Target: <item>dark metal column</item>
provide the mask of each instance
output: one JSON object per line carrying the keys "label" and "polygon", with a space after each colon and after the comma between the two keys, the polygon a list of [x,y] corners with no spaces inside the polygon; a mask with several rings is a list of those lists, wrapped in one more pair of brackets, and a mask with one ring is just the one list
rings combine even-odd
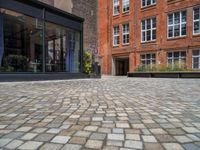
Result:
{"label": "dark metal column", "polygon": [[80,33],[80,72],[83,73],[83,61],[84,53],[83,50],[84,52],[83,48],[84,44],[83,46],[83,29]]}
{"label": "dark metal column", "polygon": [[43,68],[42,66],[43,70],[43,73],[47,72],[46,71],[46,52],[45,39],[45,7],[43,10],[43,19],[42,17],[43,21],[43,32],[42,30],[43,34],[42,32],[43,37],[42,41],[43,47],[43,59],[42,64]]}

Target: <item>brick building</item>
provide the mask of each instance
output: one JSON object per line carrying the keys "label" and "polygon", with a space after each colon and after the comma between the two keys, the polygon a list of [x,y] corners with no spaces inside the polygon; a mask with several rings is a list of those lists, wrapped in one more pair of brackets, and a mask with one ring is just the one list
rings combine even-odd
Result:
{"label": "brick building", "polygon": [[179,65],[186,64],[185,67],[193,69],[200,69],[200,0],[108,0],[99,0],[99,11],[98,15],[99,21],[99,47],[102,58],[102,70],[104,74],[124,75],[129,71],[134,71],[138,65],[142,64],[150,66],[154,64],[164,64],[172,67],[177,64]]}
{"label": "brick building", "polygon": [[97,14],[98,4],[97,0],[38,0],[40,1],[58,8],[62,10],[73,14],[83,18],[85,19],[84,24],[84,46],[84,50],[87,50],[93,48],[93,49],[97,47],[97,25]]}

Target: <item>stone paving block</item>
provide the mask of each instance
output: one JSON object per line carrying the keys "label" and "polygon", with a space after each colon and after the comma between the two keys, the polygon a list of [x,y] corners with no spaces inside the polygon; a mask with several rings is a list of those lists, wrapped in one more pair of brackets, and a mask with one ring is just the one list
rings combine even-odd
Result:
{"label": "stone paving block", "polygon": [[113,127],[112,132],[118,134],[123,134],[124,132],[124,130],[120,128],[114,128]]}
{"label": "stone paving block", "polygon": [[36,128],[31,132],[38,133],[42,133],[46,131],[48,129],[46,128]]}
{"label": "stone paving block", "polygon": [[147,150],[164,150],[161,144],[157,143],[144,143],[144,149]]}
{"label": "stone paving block", "polygon": [[124,145],[125,147],[139,149],[143,149],[143,145],[141,141],[138,141],[126,140]]}
{"label": "stone paving block", "polygon": [[58,134],[62,129],[57,128],[54,128],[50,129],[46,132],[49,133],[54,134]]}
{"label": "stone paving block", "polygon": [[63,146],[64,145],[58,144],[45,143],[39,150],[60,150]]}
{"label": "stone paving block", "polygon": [[7,127],[9,125],[0,125],[0,129],[3,129]]}
{"label": "stone paving block", "polygon": [[15,131],[22,132],[27,132],[31,130],[33,128],[31,127],[23,127],[19,128]]}
{"label": "stone paving block", "polygon": [[176,142],[176,139],[170,135],[166,134],[159,134],[154,136],[156,137],[158,141],[163,142]]}
{"label": "stone paving block", "polygon": [[167,134],[167,132],[160,128],[156,128],[158,129],[150,129],[150,131],[154,134]]}
{"label": "stone paving block", "polygon": [[89,131],[97,131],[98,127],[99,126],[86,126],[84,129],[84,130]]}
{"label": "stone paving block", "polygon": [[123,146],[123,141],[119,141],[107,140],[107,145],[112,146],[116,146],[120,147]]}
{"label": "stone paving block", "polygon": [[116,123],[116,127],[119,128],[130,128],[130,125],[127,123]]}
{"label": "stone paving block", "polygon": [[98,128],[98,132],[105,133],[111,133],[111,129],[107,128]]}
{"label": "stone paving block", "polygon": [[51,141],[52,143],[65,144],[69,141],[70,137],[68,136],[58,136],[54,137]]}
{"label": "stone paving block", "polygon": [[143,141],[146,142],[152,143],[156,143],[157,141],[154,136],[149,136],[143,135],[145,136],[142,136]]}
{"label": "stone paving block", "polygon": [[22,132],[12,132],[10,133],[5,135],[4,138],[8,138],[13,139],[19,138],[26,133]]}
{"label": "stone paving block", "polygon": [[6,145],[7,144],[13,140],[11,139],[5,138],[1,138],[0,141],[0,147],[2,147]]}
{"label": "stone paving block", "polygon": [[184,150],[184,149],[180,144],[176,143],[164,143],[163,145],[166,150]]}
{"label": "stone paving block", "polygon": [[119,140],[123,141],[124,139],[124,134],[108,134],[108,140]]}
{"label": "stone paving block", "polygon": [[31,140],[39,134],[33,133],[28,133],[21,137],[22,140]]}
{"label": "stone paving block", "polygon": [[84,131],[77,131],[75,134],[75,136],[85,137],[89,137],[91,133],[92,132]]}
{"label": "stone paving block", "polygon": [[198,145],[192,144],[183,144],[183,146],[185,149],[186,150],[200,150],[200,147],[196,146]]}
{"label": "stone paving block", "polygon": [[82,145],[86,143],[86,138],[84,137],[72,137],[69,142],[69,143],[74,144],[78,144]]}
{"label": "stone paving block", "polygon": [[80,150],[82,146],[80,145],[71,144],[67,144],[61,149],[64,150]]}
{"label": "stone paving block", "polygon": [[189,138],[185,136],[174,136],[174,137],[177,141],[181,143],[186,143],[191,142],[193,141]]}
{"label": "stone paving block", "polygon": [[93,133],[90,137],[90,139],[97,140],[104,140],[106,138],[106,134],[100,133]]}
{"label": "stone paving block", "polygon": [[43,143],[41,142],[29,141],[25,143],[18,148],[18,149],[27,150],[35,150],[39,148]]}
{"label": "stone paving block", "polygon": [[53,134],[48,134],[44,133],[39,135],[33,140],[43,142],[47,142],[51,140],[55,135]]}
{"label": "stone paving block", "polygon": [[198,128],[192,127],[183,127],[182,129],[188,133],[200,133],[200,130],[196,129]]}
{"label": "stone paving block", "polygon": [[119,150],[119,147],[111,146],[104,146],[102,150]]}
{"label": "stone paving block", "polygon": [[97,149],[101,149],[103,145],[103,141],[95,140],[88,140],[85,146],[86,148]]}
{"label": "stone paving block", "polygon": [[178,128],[174,129],[167,129],[165,130],[169,132],[169,134],[174,135],[182,135],[186,133],[182,130],[183,129]]}
{"label": "stone paving block", "polygon": [[144,124],[132,124],[132,128],[139,129],[141,129],[146,128]]}
{"label": "stone paving block", "polygon": [[131,140],[141,141],[140,140],[140,135],[138,134],[126,134],[126,139]]}
{"label": "stone paving block", "polygon": [[23,141],[19,140],[15,140],[11,141],[7,146],[6,144],[5,148],[10,149],[15,149],[24,143]]}

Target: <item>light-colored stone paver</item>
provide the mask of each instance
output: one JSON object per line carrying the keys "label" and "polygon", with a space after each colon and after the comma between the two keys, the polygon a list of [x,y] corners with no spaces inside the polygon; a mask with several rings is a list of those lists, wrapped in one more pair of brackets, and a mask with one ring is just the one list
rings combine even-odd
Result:
{"label": "light-colored stone paver", "polygon": [[80,145],[71,144],[67,144],[61,149],[64,150],[80,150],[82,146]]}
{"label": "light-colored stone paver", "polygon": [[26,150],[35,150],[39,148],[43,143],[41,142],[29,141],[25,143],[19,147],[19,149]]}
{"label": "light-colored stone paver", "polygon": [[24,143],[23,141],[19,140],[15,140],[11,141],[8,145],[4,146],[9,149],[15,149]]}
{"label": "light-colored stone paver", "polygon": [[33,133],[28,133],[24,135],[24,137],[23,135],[21,139],[24,140],[31,140],[39,134]]}
{"label": "light-colored stone paver", "polygon": [[122,140],[123,142],[124,138],[124,134],[108,134],[108,140]]}
{"label": "light-colored stone paver", "polygon": [[180,144],[176,143],[164,143],[163,146],[164,146],[166,150],[184,150],[182,146]]}
{"label": "light-colored stone paver", "polygon": [[68,136],[57,136],[53,138],[51,142],[54,143],[65,144],[69,141],[70,137]]}
{"label": "light-colored stone paver", "polygon": [[125,141],[125,147],[137,149],[143,149],[143,145],[141,141],[136,141],[129,140]]}
{"label": "light-colored stone paver", "polygon": [[13,140],[11,139],[1,139],[0,137],[0,147],[2,147],[9,143],[9,142]]}
{"label": "light-colored stone paver", "polygon": [[156,143],[157,141],[154,136],[142,136],[143,141],[146,142],[152,143]]}
{"label": "light-colored stone paver", "polygon": [[88,140],[85,146],[88,148],[95,149],[101,149],[101,148],[103,144],[103,142],[98,140]]}
{"label": "light-colored stone paver", "polygon": [[63,146],[64,145],[58,144],[47,143],[43,145],[39,150],[60,150]]}

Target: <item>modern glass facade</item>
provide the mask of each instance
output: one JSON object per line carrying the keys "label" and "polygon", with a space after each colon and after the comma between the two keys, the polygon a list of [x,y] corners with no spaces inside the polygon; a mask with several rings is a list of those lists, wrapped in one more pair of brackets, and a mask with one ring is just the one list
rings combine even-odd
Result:
{"label": "modern glass facade", "polygon": [[[46,4],[43,9],[40,2],[39,6],[42,12],[41,17],[35,17],[36,15],[31,16],[30,14],[21,13],[20,6],[15,10],[2,7],[0,2],[0,72],[33,72],[31,73],[60,72],[77,73],[81,72],[82,62],[82,29],[76,29],[64,24],[64,21],[59,24],[59,20],[53,16],[58,16],[58,18],[63,19],[60,17],[68,17],[63,15],[63,12],[60,12],[62,16],[59,16],[59,11],[57,10],[51,12],[50,10],[54,8],[47,8],[48,12],[45,11]],[[72,16],[69,16],[73,24],[71,26],[75,25],[76,23],[72,18]],[[19,1],[16,3],[20,5]],[[26,5],[28,9],[28,5],[26,4]],[[76,24],[81,24],[79,22]]]}

